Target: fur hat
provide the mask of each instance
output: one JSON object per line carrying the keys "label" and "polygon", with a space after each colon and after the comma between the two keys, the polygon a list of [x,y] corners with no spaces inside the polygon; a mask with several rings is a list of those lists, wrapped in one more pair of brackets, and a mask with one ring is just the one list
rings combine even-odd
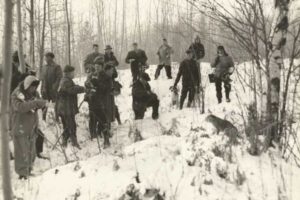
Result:
{"label": "fur hat", "polygon": [[75,71],[75,68],[73,66],[67,65],[66,65],[63,71],[65,73],[69,73]]}
{"label": "fur hat", "polygon": [[30,75],[26,77],[24,81],[24,89],[26,90],[31,86],[38,86],[39,84],[39,80],[34,76]]}

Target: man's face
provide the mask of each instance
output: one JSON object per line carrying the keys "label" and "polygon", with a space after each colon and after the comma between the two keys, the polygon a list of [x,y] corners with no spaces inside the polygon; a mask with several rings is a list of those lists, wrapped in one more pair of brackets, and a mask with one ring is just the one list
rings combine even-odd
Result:
{"label": "man's face", "polygon": [[69,76],[72,80],[75,76],[75,71],[71,71],[73,72],[69,72]]}
{"label": "man's face", "polygon": [[105,53],[109,54],[113,51],[111,49],[107,49],[106,48]]}
{"label": "man's face", "polygon": [[110,70],[106,70],[106,74],[111,77],[112,77],[113,73],[113,68],[108,69]]}
{"label": "man's face", "polygon": [[187,56],[188,59],[192,59],[193,57],[192,53],[188,53]]}
{"label": "man's face", "polygon": [[31,86],[28,88],[28,91],[30,94],[34,94],[36,92],[37,88],[37,86]]}
{"label": "man's face", "polygon": [[195,38],[195,43],[200,43],[201,41],[202,40],[198,37]]}
{"label": "man's face", "polygon": [[99,51],[99,47],[98,46],[94,46],[94,48],[93,46],[94,52],[98,53]]}
{"label": "man's face", "polygon": [[103,67],[101,64],[95,64],[96,73],[97,72],[98,72],[102,71]]}
{"label": "man's face", "polygon": [[218,56],[223,56],[224,54],[223,50],[218,50],[217,52]]}
{"label": "man's face", "polygon": [[133,45],[133,49],[136,50],[138,49],[138,45],[134,44]]}
{"label": "man's face", "polygon": [[45,60],[47,64],[48,62],[48,64],[53,62],[53,58],[50,56],[45,56]]}
{"label": "man's face", "polygon": [[165,39],[163,42],[164,45],[167,45],[168,43]]}

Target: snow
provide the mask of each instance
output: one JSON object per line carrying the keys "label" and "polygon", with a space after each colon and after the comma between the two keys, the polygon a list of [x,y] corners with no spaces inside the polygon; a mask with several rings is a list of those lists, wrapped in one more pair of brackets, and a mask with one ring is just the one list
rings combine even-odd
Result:
{"label": "snow", "polygon": [[[277,150],[270,150],[259,156],[250,156],[247,151],[247,141],[243,140],[241,145],[233,146],[232,151],[226,146],[228,138],[222,133],[218,134],[212,125],[205,121],[205,117],[210,113],[231,121],[239,130],[243,138],[243,125],[242,114],[245,110],[244,106],[251,102],[234,77],[234,90],[231,95],[232,103],[217,104],[214,85],[204,80],[206,91],[206,114],[200,114],[199,108],[185,108],[181,111],[171,104],[171,94],[168,88],[173,85],[173,80],[167,80],[163,71],[158,80],[150,81],[153,91],[157,93],[160,99],[160,118],[156,121],[151,119],[151,109],[148,109],[144,120],[133,121],[131,89],[130,85],[131,77],[129,70],[121,70],[118,75],[123,87],[122,93],[117,99],[123,125],[113,125],[112,148],[99,151],[97,140],[90,141],[88,129],[88,110],[85,102],[81,108],[80,114],[76,117],[78,126],[77,133],[82,150],[78,151],[70,146],[65,150],[70,163],[66,164],[63,154],[56,149],[52,150],[52,145],[46,141],[45,154],[50,156],[52,162],[36,159],[34,171],[35,176],[26,181],[19,181],[13,169],[13,162],[11,163],[13,178],[13,189],[16,197],[24,199],[52,200],[87,199],[119,199],[126,191],[128,185],[133,184],[143,194],[147,189],[155,188],[166,195],[166,199],[177,200],[207,199],[212,200],[222,199],[227,200],[249,200],[300,199],[300,170],[290,163],[284,161]],[[61,126],[54,122],[51,109],[47,123],[42,123],[41,127],[49,141],[53,144],[61,133]],[[135,143],[133,131],[135,127],[139,129],[144,140]],[[202,64],[205,80],[210,71],[209,64]],[[154,77],[155,65],[147,71]],[[173,65],[173,76],[175,78],[178,66]],[[83,86],[84,78],[75,80]],[[100,139],[100,147],[102,147],[102,139]],[[228,162],[231,156],[232,162]],[[78,99],[82,100],[82,96]]]}

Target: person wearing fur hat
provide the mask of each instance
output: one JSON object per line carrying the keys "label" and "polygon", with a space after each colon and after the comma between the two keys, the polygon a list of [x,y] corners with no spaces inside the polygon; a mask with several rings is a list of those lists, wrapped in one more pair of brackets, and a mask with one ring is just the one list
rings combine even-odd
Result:
{"label": "person wearing fur hat", "polygon": [[180,64],[179,70],[173,87],[176,88],[178,83],[182,76],[182,87],[180,101],[180,109],[184,108],[183,107],[184,102],[188,94],[188,102],[187,106],[190,107],[194,99],[195,93],[195,92],[199,90],[200,82],[199,69],[197,63],[198,62],[193,59],[193,53],[189,48],[186,52],[187,56],[187,58],[183,60]]}
{"label": "person wearing fur hat", "polygon": [[63,77],[60,83],[58,90],[57,108],[57,113],[61,120],[63,125],[64,130],[63,133],[63,146],[66,147],[69,137],[71,140],[71,142],[73,146],[79,148],[77,149],[81,149],[78,143],[76,133],[76,126],[75,115],[79,112],[77,95],[81,93],[84,93],[85,89],[84,87],[75,84],[73,80],[75,76],[75,68],[69,65],[65,66],[63,73],[64,71]]}
{"label": "person wearing fur hat", "polygon": [[109,64],[105,65],[104,70],[98,73],[98,77],[91,80],[91,81],[95,87],[95,94],[91,97],[91,101],[90,108],[91,112],[98,121],[99,126],[98,127],[100,130],[96,133],[100,134],[102,131],[104,138],[104,148],[106,148],[110,146],[110,140],[109,142],[110,132],[110,125],[113,120],[114,122],[115,114],[115,109],[112,77],[114,73],[114,66]]}
{"label": "person wearing fur hat", "polygon": [[227,103],[228,102],[230,102],[231,81],[230,76],[233,73],[234,69],[234,64],[233,60],[227,53],[224,47],[225,46],[218,46],[217,49],[217,55],[213,63],[211,63],[211,67],[214,68],[214,73],[216,89],[216,95],[218,100],[218,104],[222,102],[222,83],[224,83],[225,94]]}
{"label": "person wearing fur hat", "polygon": [[143,72],[144,73],[141,73],[138,80],[134,83],[132,88],[133,106],[133,110],[135,114],[135,119],[143,119],[147,108],[152,106],[152,117],[154,120],[158,119],[159,115],[158,111],[159,109],[159,100],[156,94],[151,91],[151,87],[149,83],[148,83],[151,79],[147,73]]}
{"label": "person wearing fur hat", "polygon": [[36,143],[38,124],[38,115],[37,110],[43,108],[47,106],[47,100],[40,100],[37,90],[39,84],[39,80],[34,76],[29,75],[19,85],[13,92],[11,96],[11,101],[12,113],[11,118],[12,122],[12,135],[14,144],[15,154],[15,170],[18,175],[20,179],[26,179],[31,173],[36,154],[35,143]]}
{"label": "person wearing fur hat", "polygon": [[112,50],[112,47],[110,45],[106,45],[104,57],[104,63],[107,64],[111,64],[115,67],[116,67],[120,64],[119,63]]}

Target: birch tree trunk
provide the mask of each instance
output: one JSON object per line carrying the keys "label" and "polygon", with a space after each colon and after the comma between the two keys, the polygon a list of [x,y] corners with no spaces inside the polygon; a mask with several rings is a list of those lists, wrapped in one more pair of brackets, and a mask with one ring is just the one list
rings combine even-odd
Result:
{"label": "birch tree trunk", "polygon": [[30,52],[29,50],[30,58],[30,63],[33,68],[35,68],[35,43],[34,26],[34,0],[30,0],[30,9],[29,13],[30,17],[30,26],[29,24],[30,30]]}
{"label": "birch tree trunk", "polygon": [[65,0],[65,9],[66,13],[67,27],[67,62],[70,66],[71,64],[71,38],[70,21],[69,17],[68,4],[68,0]]}
{"label": "birch tree trunk", "polygon": [[13,5],[12,0],[4,0],[5,5],[3,9],[4,15],[4,24],[3,43],[3,47],[2,51],[3,57],[3,67],[4,65],[3,74],[3,79],[1,99],[1,110],[0,117],[1,121],[0,126],[1,134],[1,146],[2,168],[1,170],[2,176],[3,198],[6,200],[12,200],[12,192],[11,183],[10,168],[9,145],[8,147],[9,141],[9,127],[10,97],[10,93],[12,70],[11,66],[12,60],[11,54],[12,38],[13,30],[12,32],[13,9]]}
{"label": "birch tree trunk", "polygon": [[25,71],[26,66],[25,65],[23,49],[23,45],[22,28],[22,21],[21,4],[21,0],[17,0],[17,18],[18,20],[17,25],[18,41],[18,54],[20,65],[21,72],[24,73]]}
{"label": "birch tree trunk", "polygon": [[50,0],[48,0],[48,22],[50,30],[50,47],[52,53],[53,51],[53,26],[51,20],[51,13]]}
{"label": "birch tree trunk", "polygon": [[40,53],[39,51],[40,55],[40,61],[39,59],[40,63],[39,62],[40,71],[39,69],[40,74],[39,74],[41,78],[42,67],[43,69],[44,54],[45,38],[45,31],[46,21],[47,5],[47,0],[44,0],[43,17],[43,22],[42,29],[41,40]]}
{"label": "birch tree trunk", "polygon": [[268,90],[267,105],[268,121],[275,124],[271,129],[267,139],[267,143],[268,142],[270,146],[272,141],[278,142],[280,138],[280,135],[278,131],[280,121],[285,119],[280,119],[280,94],[281,88],[280,90],[281,80],[281,70],[283,66],[283,59],[282,57],[286,41],[288,25],[288,11],[289,1],[283,0],[275,0],[276,18],[277,19],[276,24],[274,22],[273,29],[273,38],[271,47],[270,58],[270,64],[268,78]]}

